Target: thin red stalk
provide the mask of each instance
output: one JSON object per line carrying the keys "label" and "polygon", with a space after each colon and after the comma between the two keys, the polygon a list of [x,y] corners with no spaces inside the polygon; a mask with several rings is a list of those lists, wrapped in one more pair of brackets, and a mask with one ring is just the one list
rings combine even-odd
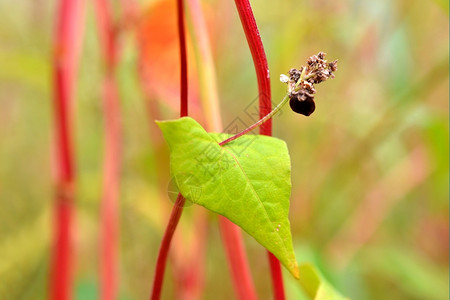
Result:
{"label": "thin red stalk", "polygon": [[181,300],[192,300],[201,299],[204,292],[205,276],[206,250],[208,227],[208,212],[203,209],[196,209],[193,216],[194,222],[193,230],[194,234],[188,245],[185,245],[183,240],[174,238],[172,247],[181,249],[184,251],[171,252],[172,264],[175,277],[175,298]]}
{"label": "thin red stalk", "polygon": [[274,294],[274,299],[286,299],[285,294],[282,276],[282,273],[281,266],[278,260],[271,252],[267,251],[272,277],[273,290]]}
{"label": "thin red stalk", "polygon": [[96,0],[95,2],[97,26],[104,64],[108,72],[112,72],[115,66],[116,50],[116,38],[114,24],[111,15],[111,10],[110,6],[106,0]]}
{"label": "thin red stalk", "polygon": [[[271,101],[270,78],[269,69],[263,45],[249,1],[250,0],[235,0],[236,5],[240,18],[247,40],[252,56],[256,72],[258,84],[259,96],[259,100],[260,120],[271,111]],[[277,258],[269,253],[269,261],[274,289],[274,296],[276,300],[285,300],[282,274],[280,270],[280,264]],[[272,124],[270,119],[260,126],[260,133],[264,135],[271,135],[272,131]]]}
{"label": "thin red stalk", "polygon": [[[235,2],[240,18],[247,40],[252,56],[255,68],[258,84],[259,100],[260,120],[271,111],[271,98],[270,77],[268,65],[264,49],[252,10],[251,6],[248,0],[235,0]],[[269,120],[260,126],[260,133],[264,135],[271,135],[272,129],[271,120]]]}
{"label": "thin red stalk", "polygon": [[60,0],[55,40],[54,65],[53,75],[54,79],[54,112],[56,136],[56,165],[57,169],[56,180],[55,215],[53,250],[51,262],[49,298],[55,300],[66,300],[72,297],[73,282],[72,269],[73,265],[72,260],[73,243],[72,226],[74,199],[74,187],[75,179],[72,128],[72,108],[78,56],[82,30],[82,8],[80,0]]}
{"label": "thin red stalk", "polygon": [[192,28],[195,46],[194,49],[197,53],[198,60],[197,65],[201,99],[203,112],[205,116],[206,127],[211,131],[218,132],[222,132],[222,119],[220,114],[219,97],[217,86],[217,79],[210,39],[208,35],[208,28],[200,0],[187,0],[190,15],[189,19],[192,25],[188,28]]}
{"label": "thin red stalk", "polygon": [[[179,193],[171,214],[160,248],[157,261],[153,286],[152,294],[150,299],[154,300],[158,300],[160,299],[168,253],[172,239],[174,233],[182,213],[185,201],[185,198]],[[187,55],[186,36],[184,16],[184,0],[177,0],[177,17],[180,53],[180,63],[181,67],[180,74],[180,84],[181,88],[180,97],[180,117],[188,116],[188,86],[187,63]]]}
{"label": "thin red stalk", "polygon": [[[209,131],[219,132],[223,131],[219,109],[219,97],[217,89],[216,78],[213,57],[207,32],[208,32],[202,10],[201,6],[198,0],[189,0],[189,5],[193,27],[199,54],[200,60],[198,64],[200,72],[200,80],[203,92],[202,94],[203,106],[206,116],[207,127]],[[225,248],[226,255],[230,269],[232,281],[237,298],[243,300],[249,300],[257,299],[257,296],[245,250],[241,229],[223,216],[219,216],[219,222],[221,234]]]}
{"label": "thin red stalk", "polygon": [[168,254],[173,235],[180,219],[185,201],[185,198],[179,193],[172,211],[171,215],[162,240],[161,245],[158,256],[157,261],[153,286],[152,294],[150,298],[152,300],[158,300],[160,299],[166,264]]}
{"label": "thin red stalk", "polygon": [[228,263],[231,269],[233,284],[239,300],[254,300],[258,299],[252,278],[249,265],[247,260],[241,231],[239,227],[226,218],[221,216],[219,219],[219,223],[222,237],[227,255]]}
{"label": "thin red stalk", "polygon": [[107,75],[104,84],[103,106],[105,121],[105,143],[103,169],[103,184],[101,212],[101,249],[100,256],[101,292],[101,299],[106,300],[117,299],[118,283],[118,230],[119,226],[118,209],[119,187],[120,159],[120,144],[121,146],[119,101],[117,87],[113,77]]}
{"label": "thin red stalk", "polygon": [[55,74],[55,111],[57,142],[57,164],[58,172],[56,198],[56,216],[54,250],[52,259],[51,290],[51,299],[69,299],[72,292],[72,265],[71,261],[72,241],[71,229],[73,209],[74,193],[73,189],[74,179],[72,136],[69,123],[69,114],[71,114],[69,101],[71,97],[68,93],[66,78],[65,73],[58,65]]}
{"label": "thin red stalk", "polygon": [[103,184],[101,208],[101,225],[100,270],[100,297],[104,300],[113,300],[117,298],[118,288],[118,251],[117,247],[118,241],[118,209],[119,187],[120,159],[121,132],[120,125],[120,114],[118,90],[115,78],[115,72],[117,51],[115,30],[110,11],[110,7],[106,0],[96,0],[97,24],[105,67],[105,76],[103,84],[103,104],[104,118],[105,138],[103,172]]}
{"label": "thin red stalk", "polygon": [[181,65],[180,74],[181,97],[180,106],[180,117],[188,116],[188,85],[187,62],[187,55],[186,36],[184,14],[184,0],[177,0],[177,19],[178,31],[180,50],[180,67]]}
{"label": "thin red stalk", "polygon": [[219,143],[220,147],[244,135],[260,126],[261,126],[272,118],[277,112],[281,110],[282,107],[286,104],[289,99],[289,95],[287,94],[283,99],[275,108],[262,118],[247,128],[238,133]]}

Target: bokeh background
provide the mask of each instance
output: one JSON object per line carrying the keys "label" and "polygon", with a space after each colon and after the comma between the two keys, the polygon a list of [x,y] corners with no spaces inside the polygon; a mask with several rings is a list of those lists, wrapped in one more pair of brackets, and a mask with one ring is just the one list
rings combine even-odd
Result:
{"label": "bokeh background", "polygon": [[[279,82],[279,75],[303,64],[310,55],[324,50],[330,59],[339,59],[339,68],[334,79],[318,86],[315,113],[307,119],[285,108],[274,120],[274,135],[287,141],[292,161],[292,190],[290,218],[297,259],[314,263],[337,289],[352,299],[411,299],[448,300],[449,229],[448,225],[449,169],[448,2],[415,0],[286,0],[282,1],[251,1],[267,54],[271,75],[273,103],[279,103],[285,92],[285,85]],[[51,248],[54,181],[52,58],[57,3],[53,0],[16,1],[0,0],[0,299],[46,299]],[[117,71],[120,93],[123,138],[120,192],[120,299],[147,299],[150,290],[157,252],[172,204],[166,193],[170,178],[167,149],[153,122],[154,118],[175,118],[178,114],[178,53],[173,1],[141,1],[135,2],[135,18],[120,36],[121,53]],[[76,265],[75,288],[76,299],[98,299],[99,224],[104,130],[100,96],[103,67],[92,2],[87,0],[82,52],[79,68],[75,106],[76,188]],[[256,108],[257,86],[252,61],[233,1],[202,0],[215,66],[222,124],[225,129],[239,117],[243,124],[251,124],[249,110]],[[216,217],[198,206],[185,209],[174,246],[177,257],[190,257],[199,227],[206,231],[206,249],[198,254],[205,258],[205,285],[203,299],[230,299],[234,297]],[[256,286],[261,299],[272,299],[266,252],[251,237],[244,236]],[[192,37],[190,47],[190,97],[194,117],[204,122],[197,71],[202,62]],[[303,299],[298,284],[285,272],[285,281],[289,299]],[[164,300],[176,297],[170,264],[164,287]],[[142,78],[142,66],[150,66],[151,83]],[[206,223],[198,225],[197,218],[206,218]],[[120,6],[116,5],[115,15],[120,17]],[[187,20],[192,34],[192,16]]]}

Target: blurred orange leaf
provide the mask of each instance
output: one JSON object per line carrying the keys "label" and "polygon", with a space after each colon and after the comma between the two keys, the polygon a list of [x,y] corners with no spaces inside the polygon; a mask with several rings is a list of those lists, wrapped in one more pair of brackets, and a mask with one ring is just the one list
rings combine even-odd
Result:
{"label": "blurred orange leaf", "polygon": [[[137,34],[137,41],[139,54],[138,63],[142,82],[146,95],[154,99],[161,100],[175,110],[179,108],[180,86],[180,63],[178,33],[175,1],[170,1],[162,0],[151,6],[144,13],[138,25]],[[187,31],[188,63],[189,98],[190,106],[198,106],[198,98],[199,96],[194,53],[189,33]]]}

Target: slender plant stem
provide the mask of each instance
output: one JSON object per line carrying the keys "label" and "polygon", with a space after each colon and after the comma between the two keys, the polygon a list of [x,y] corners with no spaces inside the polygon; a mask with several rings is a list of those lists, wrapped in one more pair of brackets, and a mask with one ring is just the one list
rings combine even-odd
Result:
{"label": "slender plant stem", "polygon": [[[236,5],[241,21],[248,43],[252,56],[258,81],[259,97],[259,105],[260,117],[261,119],[271,111],[271,106],[270,75],[267,60],[262,42],[250,4],[248,0],[235,0]],[[275,300],[285,300],[284,293],[276,293],[276,289],[283,289],[283,280],[281,272],[276,272],[276,269],[271,267],[272,282],[274,283],[274,294]],[[270,117],[267,121],[262,123],[260,129],[261,134],[270,136],[272,133],[272,125]],[[280,263],[273,255],[269,255],[269,264],[273,266]]]}
{"label": "slender plant stem", "polygon": [[118,242],[119,220],[118,216],[119,212],[118,200],[119,196],[120,158],[121,133],[120,124],[119,98],[115,78],[107,74],[104,80],[103,103],[105,130],[105,143],[103,169],[103,180],[101,212],[101,255],[100,263],[101,285],[101,299],[106,300],[112,300],[117,298],[118,286],[118,251],[117,246]]}
{"label": "slender plant stem", "polygon": [[112,19],[111,14],[111,8],[107,0],[95,0],[96,15],[96,19],[99,37],[100,44],[102,52],[102,56],[106,70],[106,72],[112,72],[116,65],[116,61],[117,49],[116,42],[115,25]]}
{"label": "slender plant stem", "polygon": [[190,15],[189,21],[191,22],[192,26],[188,26],[188,28],[192,28],[192,33],[194,49],[197,59],[196,63],[198,72],[201,102],[207,130],[215,132],[222,132],[222,119],[220,114],[219,95],[217,84],[216,68],[214,62],[213,53],[210,41],[206,19],[202,8],[202,4],[200,0],[187,0],[188,8]]}
{"label": "slender plant stem", "polygon": [[160,299],[166,264],[168,254],[173,235],[180,219],[185,201],[185,198],[180,194],[178,194],[175,204],[172,210],[169,222],[166,228],[158,255],[153,286],[152,294],[150,300],[158,300]]}
{"label": "slender plant stem", "polygon": [[240,228],[225,217],[221,216],[219,218],[219,224],[221,231],[221,233],[227,255],[228,263],[230,267],[235,290],[237,295],[237,299],[244,300],[254,300],[258,299],[251,274],[249,265],[245,253],[245,247],[241,233]]}
{"label": "slender plant stem", "polygon": [[49,298],[53,300],[71,300],[73,287],[72,261],[73,243],[72,229],[74,204],[74,190],[75,178],[72,129],[72,109],[79,53],[84,19],[82,0],[60,0],[57,15],[53,69],[54,91],[54,104],[56,165],[57,169],[56,180],[55,213],[53,245],[51,261],[49,287]]}
{"label": "slender plant stem", "polygon": [[178,31],[180,50],[180,64],[181,68],[180,73],[181,98],[180,105],[180,117],[188,116],[188,91],[187,56],[186,36],[184,10],[184,0],[177,0],[177,19]]}
{"label": "slender plant stem", "polygon": [[281,266],[278,260],[271,252],[267,251],[268,258],[272,276],[272,280],[274,296],[274,299],[286,299],[285,294],[282,277],[282,273]]}
{"label": "slender plant stem", "polygon": [[251,131],[260,126],[261,126],[272,118],[276,113],[280,111],[282,107],[286,104],[289,99],[289,95],[287,94],[282,100],[275,108],[262,118],[252,125],[242,131],[231,137],[219,143],[220,147],[230,142]]}
{"label": "slender plant stem", "polygon": [[191,229],[194,233],[190,242],[186,244],[184,239],[174,238],[172,244],[172,249],[178,248],[178,251],[171,254],[171,260],[175,276],[174,281],[174,298],[184,300],[202,299],[205,291],[205,268],[207,255],[206,254],[206,249],[209,225],[209,211],[202,209],[195,209],[192,216],[193,220],[193,225]]}
{"label": "slender plant stem", "polygon": [[[262,118],[270,112],[272,107],[271,100],[270,75],[267,60],[262,42],[249,0],[235,0],[235,2],[251,53],[255,68],[258,83],[259,101],[260,118]],[[260,127],[260,133],[264,135],[271,135],[272,130],[271,121],[270,119]]]}
{"label": "slender plant stem", "polygon": [[103,181],[101,207],[101,226],[100,230],[101,234],[100,253],[100,299],[105,300],[113,300],[117,298],[118,290],[118,251],[117,247],[118,241],[118,232],[119,226],[118,209],[120,166],[120,152],[121,138],[119,96],[115,75],[117,54],[116,34],[113,21],[111,15],[111,8],[107,0],[95,0],[96,8],[97,24],[105,69],[105,76],[103,84],[103,106],[105,138],[103,170]]}
{"label": "slender plant stem", "polygon": [[[168,253],[170,248],[171,241],[176,228],[182,213],[185,201],[185,199],[179,192],[176,202],[174,206],[162,241],[157,260],[152,292],[150,300],[158,300],[160,299],[162,287],[167,260]],[[177,16],[178,30],[180,49],[180,63],[181,67],[180,78],[181,85],[180,100],[180,117],[188,116],[188,87],[187,64],[187,58],[186,35],[184,16],[184,0],[177,0]]]}
{"label": "slender plant stem", "polygon": [[71,232],[73,213],[73,208],[74,194],[73,187],[75,178],[73,158],[72,135],[69,129],[70,110],[68,101],[70,96],[67,93],[64,72],[58,68],[55,75],[56,88],[55,116],[57,129],[58,173],[58,180],[56,188],[56,201],[55,205],[56,212],[54,245],[52,261],[51,282],[51,291],[50,295],[52,300],[63,299],[69,299],[72,292],[72,259],[71,254],[72,250],[73,238]]}

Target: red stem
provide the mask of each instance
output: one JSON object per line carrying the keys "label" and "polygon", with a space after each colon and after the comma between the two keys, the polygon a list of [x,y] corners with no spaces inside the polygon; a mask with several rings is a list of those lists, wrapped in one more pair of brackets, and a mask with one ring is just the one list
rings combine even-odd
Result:
{"label": "red stem", "polygon": [[271,252],[267,251],[268,258],[272,276],[272,281],[274,292],[274,299],[285,299],[285,293],[283,283],[282,273],[281,266],[278,259],[274,256]]}
{"label": "red stem", "polygon": [[50,287],[49,298],[55,300],[64,300],[71,299],[73,286],[72,265],[73,237],[71,233],[74,199],[74,183],[75,179],[72,134],[72,111],[71,106],[73,101],[78,55],[81,37],[82,20],[81,11],[81,1],[73,0],[60,0],[55,40],[54,67],[53,73],[54,81],[54,112],[56,137],[56,165],[57,169],[56,180],[55,213],[53,252],[51,260]]}
{"label": "red stem", "polygon": [[105,137],[103,172],[103,184],[101,208],[101,230],[100,271],[100,295],[102,300],[112,300],[117,298],[118,274],[118,251],[117,247],[118,241],[118,209],[119,187],[120,159],[121,132],[120,125],[120,114],[118,90],[115,78],[116,59],[117,53],[115,30],[110,11],[110,7],[106,0],[96,0],[97,24],[105,67],[105,76],[103,84],[103,105]]}
{"label": "red stem", "polygon": [[227,254],[228,264],[231,268],[232,278],[235,291],[239,300],[254,300],[258,299],[252,278],[249,265],[247,260],[241,231],[239,227],[221,215],[219,218],[219,222],[222,238],[224,241],[225,249]]}
{"label": "red stem", "polygon": [[102,54],[105,66],[108,72],[112,72],[115,67],[116,52],[116,40],[115,29],[113,21],[111,15],[111,10],[110,6],[106,0],[95,0],[96,18],[99,37]]}
{"label": "red stem", "polygon": [[[271,101],[270,78],[269,69],[263,45],[250,4],[248,0],[235,0],[236,5],[240,18],[247,40],[252,56],[256,72],[258,84],[259,96],[259,100],[260,120],[271,111]],[[283,282],[280,264],[278,260],[269,252],[269,263],[271,267],[271,273],[274,290],[274,296],[276,300],[285,300]],[[260,133],[264,135],[271,135],[272,131],[272,124],[271,119],[260,125]]]}
{"label": "red stem", "polygon": [[177,0],[177,17],[178,31],[180,50],[180,67],[181,65],[180,74],[181,95],[180,108],[180,117],[188,116],[188,85],[187,62],[187,57],[186,36],[184,14],[184,0]]}
{"label": "red stem", "polygon": [[206,248],[208,228],[208,212],[202,209],[200,210],[195,210],[193,217],[195,221],[192,228],[195,233],[192,240],[187,248],[181,239],[174,239],[172,248],[178,247],[178,250],[183,249],[179,252],[172,256],[171,255],[174,274],[176,274],[175,283],[175,294],[174,298],[181,300],[188,300],[201,299],[204,291],[205,279]]}
{"label": "red stem", "polygon": [[119,183],[120,163],[120,147],[121,143],[120,128],[119,100],[116,82],[112,76],[106,75],[104,86],[103,106],[104,113],[105,141],[103,169],[103,184],[101,212],[101,248],[100,263],[101,285],[101,299],[106,300],[117,299],[118,271],[117,263],[118,259],[118,249],[117,251],[119,222],[118,213]]}
{"label": "red stem", "polygon": [[[160,248],[157,261],[153,286],[152,294],[150,299],[155,300],[159,300],[161,295],[162,286],[168,253],[172,239],[174,233],[182,213],[185,200],[185,198],[179,193],[171,214]],[[186,36],[184,16],[184,0],[177,0],[177,14],[178,30],[180,49],[180,63],[181,67],[180,74],[180,83],[181,87],[180,98],[180,117],[188,116],[188,87],[187,64],[187,57]]]}
{"label": "red stem", "polygon": [[54,251],[52,259],[51,295],[51,299],[69,299],[72,292],[72,266],[71,261],[72,239],[71,230],[74,192],[73,190],[74,178],[72,146],[72,135],[69,129],[69,115],[71,112],[68,103],[71,97],[68,92],[68,88],[67,77],[62,67],[57,64],[55,72],[55,118],[57,145],[57,164],[58,172],[56,198],[56,219],[55,230]]}
{"label": "red stem", "polygon": [[158,256],[157,261],[153,286],[152,294],[150,300],[159,300],[161,295],[162,285],[163,282],[166,264],[168,254],[173,235],[180,219],[185,201],[185,198],[179,193],[172,211],[171,215],[162,240],[161,245]]}
{"label": "red stem", "polygon": [[[260,120],[272,110],[271,99],[270,76],[267,60],[264,49],[252,10],[252,9],[248,0],[235,0],[235,2],[240,18],[244,30],[254,63],[258,84],[259,100]],[[269,120],[260,126],[260,133],[264,135],[271,135],[272,129],[272,121]]]}

